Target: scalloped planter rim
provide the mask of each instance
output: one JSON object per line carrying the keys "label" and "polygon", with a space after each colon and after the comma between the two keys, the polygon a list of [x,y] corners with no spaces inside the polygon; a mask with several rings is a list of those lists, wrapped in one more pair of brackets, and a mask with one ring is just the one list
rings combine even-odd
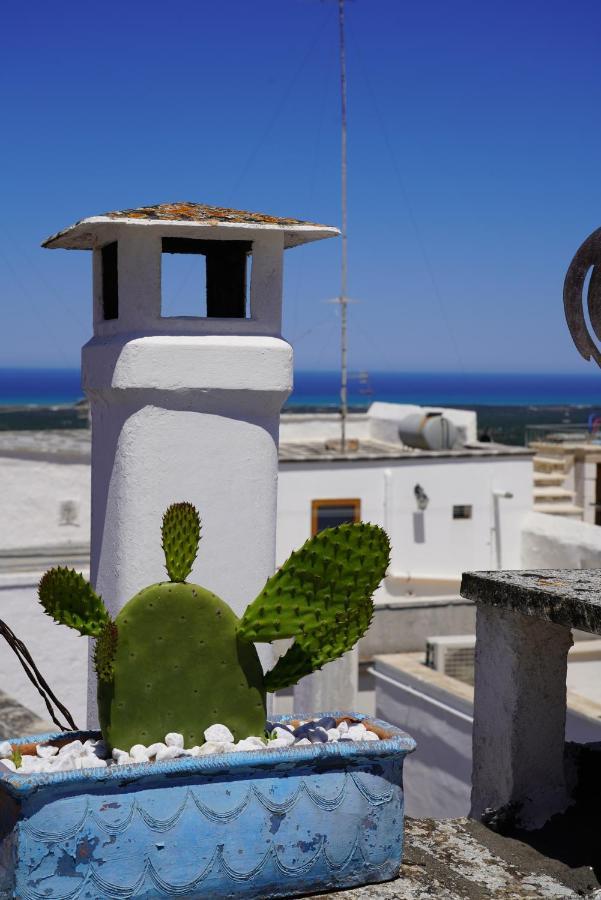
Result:
{"label": "scalloped planter rim", "polygon": [[[387,723],[357,714],[338,712],[335,717],[351,716],[380,731],[381,741],[328,743],[267,751],[242,752],[154,763],[46,774],[18,775],[6,770],[0,774],[0,896],[34,900],[113,900],[117,898],[210,897],[214,900],[292,896],[387,880],[396,877],[402,859],[404,814],[402,776],[404,757],[415,749],[413,738]],[[73,734],[52,734],[10,741],[15,744],[99,736],[96,731]]]}

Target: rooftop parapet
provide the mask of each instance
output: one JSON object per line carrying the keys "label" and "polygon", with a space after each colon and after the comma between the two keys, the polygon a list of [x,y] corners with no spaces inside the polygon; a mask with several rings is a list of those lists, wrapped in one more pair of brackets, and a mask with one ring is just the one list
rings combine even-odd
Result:
{"label": "rooftop parapet", "polygon": [[553,815],[564,812],[572,801],[572,789],[566,774],[565,743],[567,654],[572,642],[572,627],[601,635],[601,572],[597,570],[527,570],[465,573],[460,595],[477,603],[473,748],[472,801],[471,816],[507,820],[527,829],[541,828]]}

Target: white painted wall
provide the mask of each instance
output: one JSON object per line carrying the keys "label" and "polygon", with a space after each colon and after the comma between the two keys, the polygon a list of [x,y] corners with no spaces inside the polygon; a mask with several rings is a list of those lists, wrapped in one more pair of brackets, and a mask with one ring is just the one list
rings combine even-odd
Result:
{"label": "white painted wall", "polygon": [[529,512],[524,521],[522,535],[522,550],[521,567],[541,569],[548,568],[559,568],[576,569],[601,567],[601,527],[589,523],[543,513]]}
{"label": "white painted wall", "polygon": [[[445,689],[444,685],[447,680],[444,676],[439,679],[440,685],[432,685],[389,663],[387,657],[378,657],[375,662],[376,716],[407,731],[417,742],[417,750],[407,758],[404,764],[405,810],[408,815],[417,817],[450,818],[467,816],[470,809],[472,737],[472,702]],[[412,692],[405,690],[406,685]]]}
{"label": "white painted wall", "polygon": [[[90,466],[85,464],[65,463],[0,457],[0,551],[61,544],[88,544],[90,532]],[[78,517],[75,525],[60,525],[60,504],[65,501],[73,501],[77,504]]]}
{"label": "white painted wall", "polygon": [[[334,412],[330,413],[295,413],[287,412],[281,417],[280,428],[280,443],[336,440],[340,438],[340,415]],[[370,422],[367,413],[350,413],[347,419],[347,438],[352,439],[367,439],[370,435]]]}
{"label": "white painted wall", "polygon": [[[471,457],[418,457],[411,459],[322,463],[280,463],[278,503],[277,563],[281,564],[293,549],[303,543],[311,534],[311,501],[315,499],[360,498],[362,520],[382,525],[390,535],[392,544],[391,575],[406,579],[407,573],[455,580],[464,570],[496,568],[494,534],[493,490],[510,491],[514,498],[501,500],[499,504],[504,567],[519,568],[521,556],[520,535],[523,520],[531,507],[532,487],[532,463],[529,457]],[[431,500],[424,514],[417,512],[414,490],[415,484],[420,484]],[[452,505],[473,505],[473,518],[466,520],[453,520]],[[381,590],[379,600],[386,600]]]}
{"label": "white painted wall", "polygon": [[[404,774],[406,814],[419,818],[458,818],[469,815],[471,797],[472,771],[472,727],[473,705],[470,688],[441,674],[425,670],[425,677],[416,677],[414,664],[407,666],[392,655],[375,658],[375,670],[381,677],[375,679],[376,716],[407,731],[417,742],[417,750],[405,760]],[[566,740],[581,743],[601,740],[600,707],[590,703],[589,715],[580,709],[568,706],[566,717]]]}

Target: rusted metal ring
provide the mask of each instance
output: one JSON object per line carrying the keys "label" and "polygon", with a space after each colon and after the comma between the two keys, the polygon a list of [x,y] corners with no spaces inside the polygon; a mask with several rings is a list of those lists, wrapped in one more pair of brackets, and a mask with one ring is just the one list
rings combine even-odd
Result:
{"label": "rusted metal ring", "polygon": [[601,367],[601,354],[589,332],[584,312],[584,285],[588,272],[592,267],[587,296],[587,306],[590,323],[595,336],[601,341],[601,227],[590,235],[579,248],[570,265],[565,278],[563,295],[566,320],[573,340],[580,354],[587,360],[594,359]]}

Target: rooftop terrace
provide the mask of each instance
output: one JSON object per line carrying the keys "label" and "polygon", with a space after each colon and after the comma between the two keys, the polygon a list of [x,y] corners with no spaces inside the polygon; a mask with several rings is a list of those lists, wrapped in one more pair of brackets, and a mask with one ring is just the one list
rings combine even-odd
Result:
{"label": "rooftop terrace", "polygon": [[[344,453],[331,440],[305,440],[281,441],[279,448],[280,462],[345,461],[392,459],[487,457],[509,456],[516,457],[531,456],[533,452],[526,448],[492,443],[475,443],[456,449],[434,451],[414,448],[367,438],[360,439]],[[90,430],[82,429],[53,429],[38,431],[0,431],[0,455],[25,459],[44,459],[62,462],[90,462]]]}

